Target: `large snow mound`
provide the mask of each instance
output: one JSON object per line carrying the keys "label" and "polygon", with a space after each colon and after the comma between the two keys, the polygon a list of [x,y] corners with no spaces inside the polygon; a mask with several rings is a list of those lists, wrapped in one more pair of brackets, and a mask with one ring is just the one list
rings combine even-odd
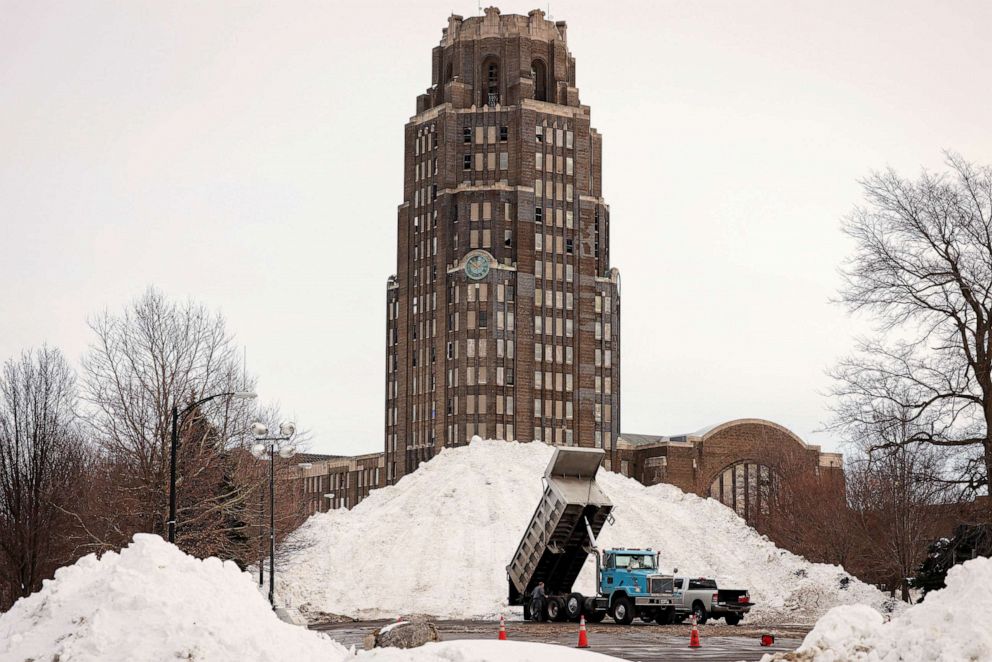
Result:
{"label": "large snow mound", "polygon": [[942,662],[992,660],[992,632],[986,616],[992,612],[992,558],[977,558],[950,569],[946,579],[946,588],[928,594],[924,602],[913,606],[886,623],[882,615],[867,606],[843,606],[834,608],[819,621],[796,652],[767,657],[763,660],[792,660],[806,662],[875,662],[938,661]]}
{"label": "large snow mound", "polygon": [[255,587],[253,580],[233,563],[211,558],[202,561],[187,555],[157,536],[140,534],[120,554],[108,551],[100,558],[90,554],[72,565],[59,569],[40,591],[16,602],[10,610],[0,616],[0,661],[59,660],[63,662],[117,662],[195,660],[203,661],[250,660],[277,662],[287,660],[324,660],[336,662],[349,654],[346,649],[323,635],[281,622]]}
{"label": "large snow mound", "polygon": [[[312,516],[295,534],[293,543],[306,545],[283,564],[277,576],[279,594],[304,609],[363,618],[387,618],[403,613],[425,613],[445,618],[486,618],[508,612],[506,568],[542,494],[541,478],[554,449],[542,443],[478,441],[465,447],[447,449],[393,486],[377,490],[350,511],[340,510]],[[892,607],[884,594],[852,577],[836,566],[815,564],[779,548],[748,526],[735,512],[716,501],[688,494],[670,485],[645,486],[619,474],[601,470],[597,480],[614,505],[615,525],[605,527],[600,539],[601,546],[651,547],[662,552],[663,568],[694,576],[715,576],[723,586],[748,588],[757,606],[746,620],[770,619],[810,623],[835,605],[863,603],[885,610]],[[594,565],[591,556],[574,588],[586,595],[594,594]]]}

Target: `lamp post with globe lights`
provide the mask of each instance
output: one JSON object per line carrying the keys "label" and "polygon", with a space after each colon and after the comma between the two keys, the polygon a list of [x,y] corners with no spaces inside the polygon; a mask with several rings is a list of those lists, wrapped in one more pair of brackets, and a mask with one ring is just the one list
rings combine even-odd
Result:
{"label": "lamp post with globe lights", "polygon": [[[256,442],[251,449],[252,456],[260,460],[266,460],[270,462],[269,482],[270,500],[269,563],[269,596],[270,605],[275,609],[274,596],[275,508],[274,469],[276,455],[286,460],[294,456],[297,450],[292,440],[297,428],[293,422],[285,422],[280,425],[279,433],[270,435],[268,427],[263,423],[257,422],[252,425],[252,432]],[[260,559],[260,582],[263,563]]]}

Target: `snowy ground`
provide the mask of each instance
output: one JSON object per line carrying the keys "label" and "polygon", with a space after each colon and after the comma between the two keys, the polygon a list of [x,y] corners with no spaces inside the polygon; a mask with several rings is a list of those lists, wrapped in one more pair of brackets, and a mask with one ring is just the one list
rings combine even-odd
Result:
{"label": "snowy ground", "polygon": [[140,535],[119,554],[108,553],[99,559],[91,555],[60,571],[39,592],[18,601],[8,612],[0,615],[0,662],[174,662],[179,659],[206,662],[350,662],[525,662],[610,660],[614,658],[566,648],[533,643],[488,641],[457,641],[432,644],[413,650],[382,649],[357,653],[341,646],[324,635],[279,621],[255,587],[253,578],[230,563],[215,559],[199,560],[186,555],[156,536]]}
{"label": "snowy ground", "polygon": [[[541,479],[553,449],[543,444],[484,441],[445,451],[393,486],[378,490],[351,511],[335,511],[311,517],[295,536],[309,546],[284,564],[277,576],[279,594],[296,606],[315,611],[365,618],[388,618],[405,613],[424,613],[446,618],[489,618],[501,613],[516,615],[506,605],[507,583],[505,569],[536,506],[542,490]],[[600,471],[598,482],[614,503],[616,523],[603,529],[600,546],[651,547],[662,552],[663,566],[694,576],[716,576],[723,586],[748,587],[757,606],[746,619],[811,623],[835,605],[861,603],[886,612],[893,607],[884,594],[846,574],[840,567],[811,563],[777,547],[745,524],[732,510],[715,501],[687,494],[669,485],[646,486],[615,473]],[[594,567],[591,557],[575,587],[585,594],[593,593]]]}
{"label": "snowy ground", "polygon": [[795,653],[767,657],[763,660],[794,660],[798,662],[919,662],[985,661],[992,660],[992,629],[987,618],[992,611],[992,558],[978,558],[952,568],[948,573],[945,589],[928,594],[924,602],[911,607],[887,622],[881,614],[864,605],[841,606],[833,609],[820,620]]}

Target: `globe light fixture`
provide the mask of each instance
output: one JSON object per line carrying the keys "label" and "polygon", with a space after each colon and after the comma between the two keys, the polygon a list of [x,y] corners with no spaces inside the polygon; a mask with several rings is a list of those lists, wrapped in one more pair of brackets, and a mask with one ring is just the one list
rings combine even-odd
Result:
{"label": "globe light fixture", "polygon": [[[275,609],[274,599],[275,547],[275,467],[276,457],[287,460],[293,457],[297,451],[293,438],[296,432],[295,423],[287,421],[282,423],[279,428],[279,434],[270,435],[269,428],[265,423],[259,421],[252,424],[251,432],[257,442],[251,446],[250,452],[256,459],[269,462],[269,497],[270,503],[269,542],[269,596],[270,605]],[[260,586],[264,584],[264,560],[260,549],[259,568],[259,578]]]}

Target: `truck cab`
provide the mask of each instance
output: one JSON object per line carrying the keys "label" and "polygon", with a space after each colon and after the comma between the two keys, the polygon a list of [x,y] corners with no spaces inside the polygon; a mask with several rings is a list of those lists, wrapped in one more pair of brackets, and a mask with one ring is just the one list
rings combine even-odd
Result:
{"label": "truck cab", "polygon": [[611,549],[604,552],[603,565],[600,579],[601,583],[600,590],[602,594],[609,594],[621,587],[629,593],[650,593],[648,580],[651,575],[656,574],[658,557],[652,550],[628,549]]}
{"label": "truck cab", "polygon": [[625,549],[605,549],[599,576],[599,593],[607,598],[608,610],[616,621],[629,623],[635,615],[646,621],[670,622],[674,619],[673,590],[673,576],[661,574],[658,568],[659,555],[651,549]]}

